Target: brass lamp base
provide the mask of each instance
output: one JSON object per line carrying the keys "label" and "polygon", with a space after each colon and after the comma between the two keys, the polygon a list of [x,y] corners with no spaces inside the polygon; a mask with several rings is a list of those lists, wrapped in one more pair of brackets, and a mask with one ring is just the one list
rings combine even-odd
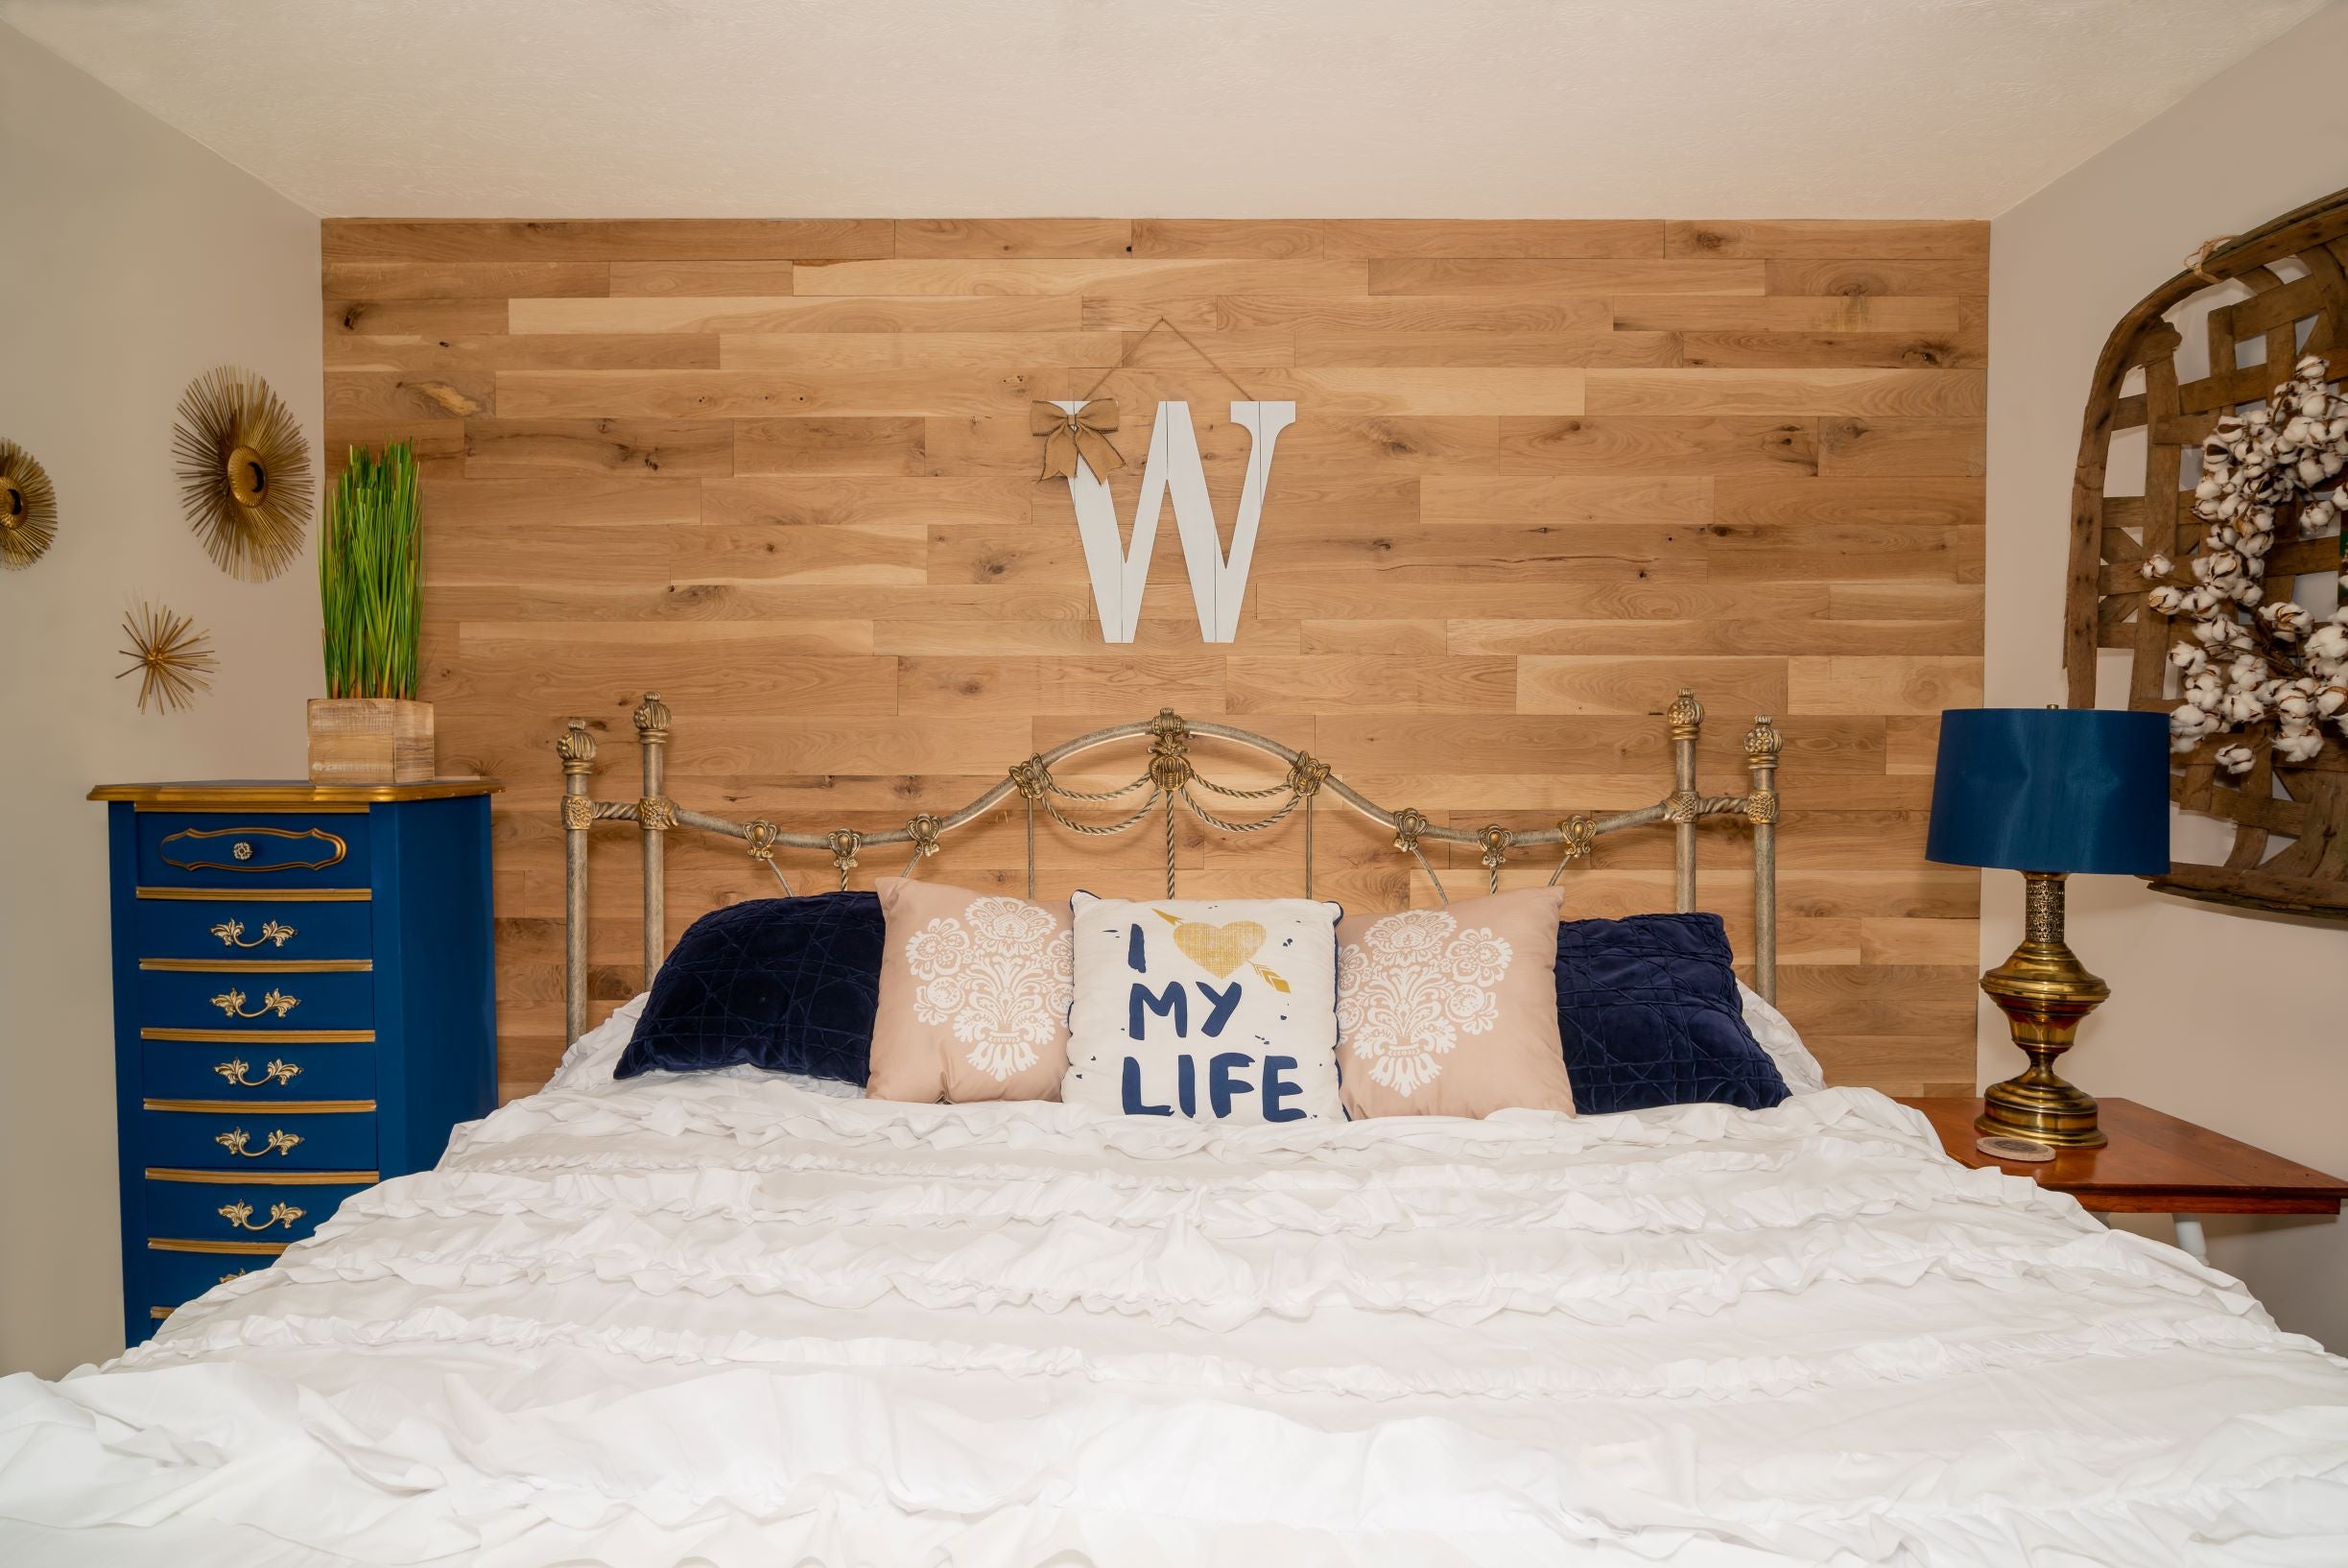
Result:
{"label": "brass lamp base", "polygon": [[2064,874],[2027,871],[2026,938],[2005,962],[1984,974],[1980,986],[2006,1015],[2014,1042],[2030,1057],[2028,1070],[1984,1091],[1984,1110],[1974,1126],[1984,1133],[2021,1137],[2057,1147],[2099,1148],[2109,1142],[2097,1124],[2097,1101],[2054,1072],[2053,1060],[2072,1046],[2080,1021],[2110,995],[2106,983],[2085,970],[2064,940]]}

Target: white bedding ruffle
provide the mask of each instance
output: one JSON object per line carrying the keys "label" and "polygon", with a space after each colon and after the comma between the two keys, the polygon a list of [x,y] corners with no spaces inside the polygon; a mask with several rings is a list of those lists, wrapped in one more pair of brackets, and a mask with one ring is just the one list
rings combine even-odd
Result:
{"label": "white bedding ruffle", "polygon": [[2018,1180],[1947,1162],[1919,1117],[1868,1091],[1826,1090],[1756,1114],[1711,1106],[1578,1121],[1534,1114],[1241,1128],[1091,1116],[1061,1105],[911,1105],[832,1099],[742,1078],[589,1082],[526,1099],[462,1131],[440,1170],[365,1191],[283,1260],[184,1307],[149,1346],[57,1384],[0,1379],[0,1561],[117,1563],[946,1563],[2056,1564],[2348,1563],[2348,1365],[2276,1328],[2238,1283]]}

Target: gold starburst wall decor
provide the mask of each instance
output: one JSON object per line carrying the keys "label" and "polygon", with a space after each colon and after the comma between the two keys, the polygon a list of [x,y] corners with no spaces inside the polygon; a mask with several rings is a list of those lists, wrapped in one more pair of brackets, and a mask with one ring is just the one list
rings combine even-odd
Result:
{"label": "gold starburst wall decor", "polygon": [[12,440],[0,438],[0,567],[22,570],[38,559],[54,540],[58,517],[56,489],[38,461]]}
{"label": "gold starburst wall decor", "polygon": [[174,434],[177,467],[188,520],[215,562],[233,577],[257,582],[277,576],[298,552],[313,495],[309,451],[296,418],[257,374],[223,366],[192,382],[181,401]]}
{"label": "gold starburst wall decor", "polygon": [[210,686],[210,672],[217,666],[207,635],[193,627],[192,619],[143,601],[126,612],[123,625],[130,645],[119,652],[134,661],[116,676],[117,679],[136,673],[141,676],[137,706],[145,713],[153,701],[158,714],[191,705],[196,696]]}

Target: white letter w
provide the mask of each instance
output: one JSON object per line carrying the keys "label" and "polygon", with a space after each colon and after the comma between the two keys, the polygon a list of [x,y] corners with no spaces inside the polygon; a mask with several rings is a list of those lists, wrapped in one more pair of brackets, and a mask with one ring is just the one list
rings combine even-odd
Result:
{"label": "white letter w", "polygon": [[[1294,401],[1230,403],[1230,419],[1251,435],[1251,451],[1228,558],[1222,553],[1187,402],[1166,401],[1158,403],[1128,550],[1121,553],[1113,499],[1106,484],[1079,458],[1069,484],[1104,641],[1125,644],[1134,640],[1155,535],[1167,494],[1170,489],[1202,637],[1207,642],[1234,642],[1277,438],[1295,418]],[[1081,402],[1058,401],[1055,405],[1074,415]]]}

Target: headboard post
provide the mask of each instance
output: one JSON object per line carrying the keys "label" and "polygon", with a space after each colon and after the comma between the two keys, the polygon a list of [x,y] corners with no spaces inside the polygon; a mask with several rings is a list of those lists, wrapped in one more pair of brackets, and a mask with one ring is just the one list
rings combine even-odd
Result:
{"label": "headboard post", "polygon": [[1767,1000],[1775,1003],[1777,948],[1774,836],[1780,811],[1775,780],[1782,742],[1769,715],[1758,716],[1744,739],[1750,784],[1744,810],[1753,834],[1755,989]]}
{"label": "headboard post", "polygon": [[566,1047],[586,1031],[587,877],[589,829],[595,817],[587,781],[596,756],[596,744],[582,718],[573,717],[557,744],[564,776],[561,814],[565,836],[565,964],[564,985]]}
{"label": "headboard post", "polygon": [[648,692],[632,715],[642,756],[643,794],[636,807],[643,859],[644,984],[649,987],[665,955],[665,833],[676,823],[675,806],[665,796],[665,748],[669,739],[671,714],[656,693]]}
{"label": "headboard post", "polygon": [[1673,792],[1665,804],[1665,818],[1674,825],[1674,910],[1682,914],[1696,910],[1696,832],[1701,806],[1696,792],[1696,747],[1705,711],[1690,688],[1682,687],[1668,710],[1674,776]]}

